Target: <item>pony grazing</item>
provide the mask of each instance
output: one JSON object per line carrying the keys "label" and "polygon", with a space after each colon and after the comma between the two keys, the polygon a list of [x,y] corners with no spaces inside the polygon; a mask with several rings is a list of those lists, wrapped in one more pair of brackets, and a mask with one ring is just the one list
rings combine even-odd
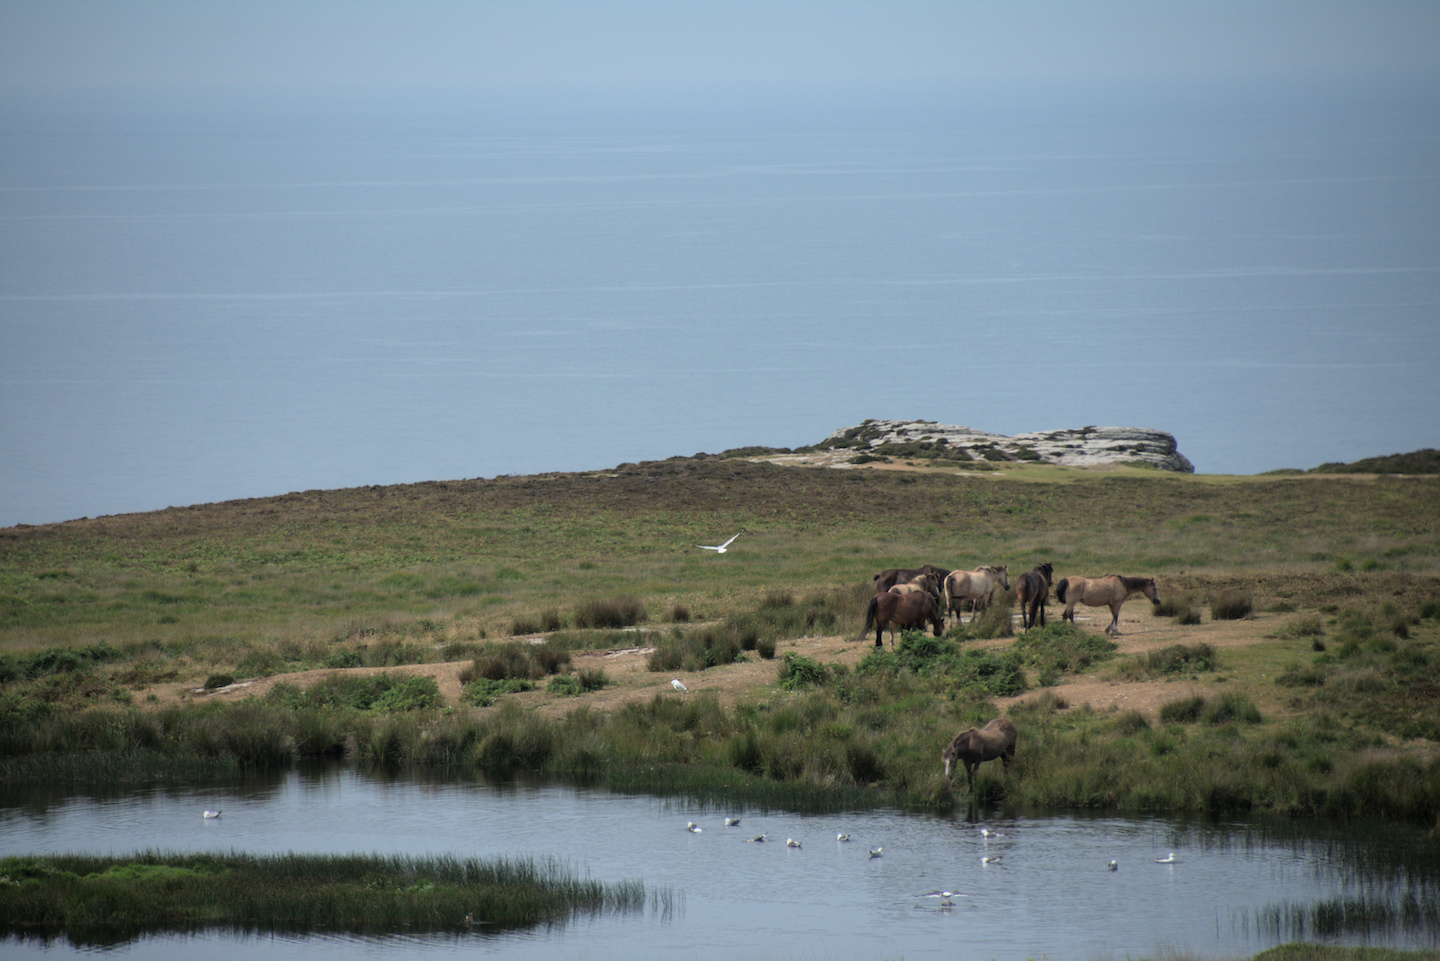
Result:
{"label": "pony grazing", "polygon": [[920,576],[928,574],[934,576],[937,587],[951,571],[947,569],[940,568],[930,564],[925,564],[918,568],[912,569],[887,569],[876,574],[872,577],[876,593],[884,592],[899,583],[907,583]]}
{"label": "pony grazing", "polygon": [[1022,617],[1022,628],[1027,630],[1036,624],[1037,613],[1040,626],[1045,625],[1045,605],[1048,599],[1053,572],[1053,566],[1047,562],[1018,577],[1016,590],[1020,605]]}
{"label": "pony grazing", "polygon": [[1009,589],[1008,565],[986,566],[970,571],[954,570],[944,580],[942,612],[947,615],[954,613],[958,616],[962,615],[963,602],[970,599],[973,603],[972,623],[987,606],[996,588]]}
{"label": "pony grazing", "polygon": [[1061,619],[1074,620],[1074,610],[1077,602],[1093,607],[1108,606],[1112,614],[1112,623],[1105,628],[1105,633],[1118,635],[1118,620],[1121,607],[1128,598],[1137,594],[1144,594],[1155,606],[1160,604],[1154,579],[1111,574],[1100,578],[1068,577],[1059,582],[1056,589],[1057,600],[1067,605]]}
{"label": "pony grazing", "polygon": [[944,629],[944,621],[934,600],[929,594],[922,592],[898,594],[887,591],[876,595],[868,605],[865,624],[858,639],[865,637],[872,624],[876,630],[876,648],[883,647],[883,633],[887,628],[891,631],[892,648],[895,644],[895,632],[914,628],[923,629],[927,622],[933,625],[933,635],[940,638]]}
{"label": "pony grazing", "polygon": [[1006,718],[995,718],[979,729],[971,728],[959,733],[941,753],[946,777],[950,777],[954,763],[958,760],[963,764],[966,772],[968,789],[973,791],[974,772],[982,762],[1000,757],[1007,776],[1014,757],[1017,739],[1017,731],[1013,722]]}

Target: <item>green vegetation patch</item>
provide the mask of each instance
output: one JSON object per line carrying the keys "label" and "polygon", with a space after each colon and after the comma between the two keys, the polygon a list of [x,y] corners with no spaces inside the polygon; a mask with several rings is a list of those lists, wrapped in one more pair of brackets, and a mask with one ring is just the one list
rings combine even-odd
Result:
{"label": "green vegetation patch", "polygon": [[149,934],[211,930],[290,932],[338,931],[359,934],[412,933],[502,929],[555,921],[573,914],[644,910],[648,897],[641,881],[606,883],[581,879],[555,862],[520,859],[481,860],[446,857],[215,854],[169,855],[148,853],[126,858],[70,856],[11,857],[0,860],[0,933],[45,938],[64,935],[77,944],[126,942]]}

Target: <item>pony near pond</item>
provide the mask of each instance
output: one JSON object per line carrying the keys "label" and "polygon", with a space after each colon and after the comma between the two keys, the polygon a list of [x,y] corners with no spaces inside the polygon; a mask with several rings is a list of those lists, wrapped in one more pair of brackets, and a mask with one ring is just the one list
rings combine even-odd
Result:
{"label": "pony near pond", "polygon": [[959,570],[952,571],[944,580],[942,612],[947,616],[953,613],[963,620],[963,604],[965,600],[973,601],[972,623],[987,606],[994,592],[998,588],[1008,590],[1010,586],[1008,575],[1008,565],[992,566],[969,571]]}
{"label": "pony near pond", "polygon": [[995,718],[978,729],[973,728],[960,732],[942,752],[945,776],[950,777],[954,764],[958,759],[964,766],[967,777],[967,788],[973,792],[974,772],[983,761],[1001,758],[1006,776],[1014,759],[1017,739],[1016,726],[1007,718]]}
{"label": "pony near pond", "polygon": [[1045,625],[1045,606],[1048,599],[1053,573],[1053,565],[1047,562],[1018,577],[1016,589],[1022,616],[1022,628],[1027,630],[1036,624],[1037,614],[1040,627]]}
{"label": "pony near pond", "polygon": [[925,564],[918,568],[912,569],[887,569],[876,574],[872,577],[876,593],[887,591],[898,583],[906,583],[911,581],[915,578],[927,574],[933,576],[937,585],[941,584],[950,571],[930,564]]}
{"label": "pony near pond", "polygon": [[934,600],[929,594],[922,592],[898,594],[887,591],[875,595],[867,607],[866,622],[858,639],[865,637],[872,625],[876,628],[876,648],[883,647],[883,633],[887,628],[891,633],[892,648],[894,647],[896,632],[916,628],[923,629],[927,622],[932,625],[934,636],[939,637],[943,634],[944,621]]}
{"label": "pony near pond", "polygon": [[1074,621],[1074,610],[1077,602],[1093,607],[1108,606],[1112,614],[1112,622],[1105,629],[1105,634],[1118,634],[1118,620],[1121,607],[1129,597],[1142,594],[1151,600],[1153,605],[1159,605],[1160,601],[1154,579],[1111,574],[1100,578],[1068,577],[1061,580],[1055,588],[1058,601],[1067,605],[1061,619]]}

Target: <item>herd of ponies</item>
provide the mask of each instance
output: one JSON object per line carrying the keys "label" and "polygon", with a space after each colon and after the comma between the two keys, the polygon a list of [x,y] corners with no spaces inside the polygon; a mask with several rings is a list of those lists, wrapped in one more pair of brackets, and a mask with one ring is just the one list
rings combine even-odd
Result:
{"label": "herd of ponies", "polygon": [[[932,626],[935,637],[943,635],[945,618],[953,613],[962,620],[965,603],[973,606],[972,622],[987,608],[997,590],[1010,590],[1008,565],[986,566],[973,570],[947,570],[927,563],[915,569],[890,569],[874,574],[875,595],[869,603],[861,639],[874,627],[876,647],[883,647],[883,634],[888,628],[894,647],[896,631]],[[1159,606],[1160,601],[1154,579],[1111,574],[1095,578],[1072,576],[1060,580],[1055,586],[1056,599],[1066,606],[1061,618],[1074,622],[1074,609],[1079,602],[1091,607],[1109,606],[1113,618],[1105,633],[1118,634],[1119,609],[1130,596],[1143,595]],[[950,777],[957,761],[965,768],[968,790],[973,792],[975,771],[981,762],[1000,758],[1007,776],[1016,751],[1017,731],[1012,721],[1003,717],[958,733],[941,754],[946,778]],[[1051,592],[1053,565],[1045,562],[1016,578],[1015,587],[1024,629],[1045,624],[1045,606]]]}

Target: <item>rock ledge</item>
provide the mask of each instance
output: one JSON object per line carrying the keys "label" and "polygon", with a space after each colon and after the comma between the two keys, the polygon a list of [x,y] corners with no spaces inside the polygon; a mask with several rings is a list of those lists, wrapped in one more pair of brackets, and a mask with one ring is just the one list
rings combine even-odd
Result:
{"label": "rock ledge", "polygon": [[1086,467],[1140,462],[1167,471],[1194,473],[1193,465],[1178,449],[1174,436],[1163,431],[1133,427],[1089,427],[1025,433],[1013,436],[994,434],[965,427],[921,421],[868,420],[859,425],[837,430],[815,447],[837,453],[853,450],[852,463],[880,457],[911,457],[958,461],[1026,461]]}

